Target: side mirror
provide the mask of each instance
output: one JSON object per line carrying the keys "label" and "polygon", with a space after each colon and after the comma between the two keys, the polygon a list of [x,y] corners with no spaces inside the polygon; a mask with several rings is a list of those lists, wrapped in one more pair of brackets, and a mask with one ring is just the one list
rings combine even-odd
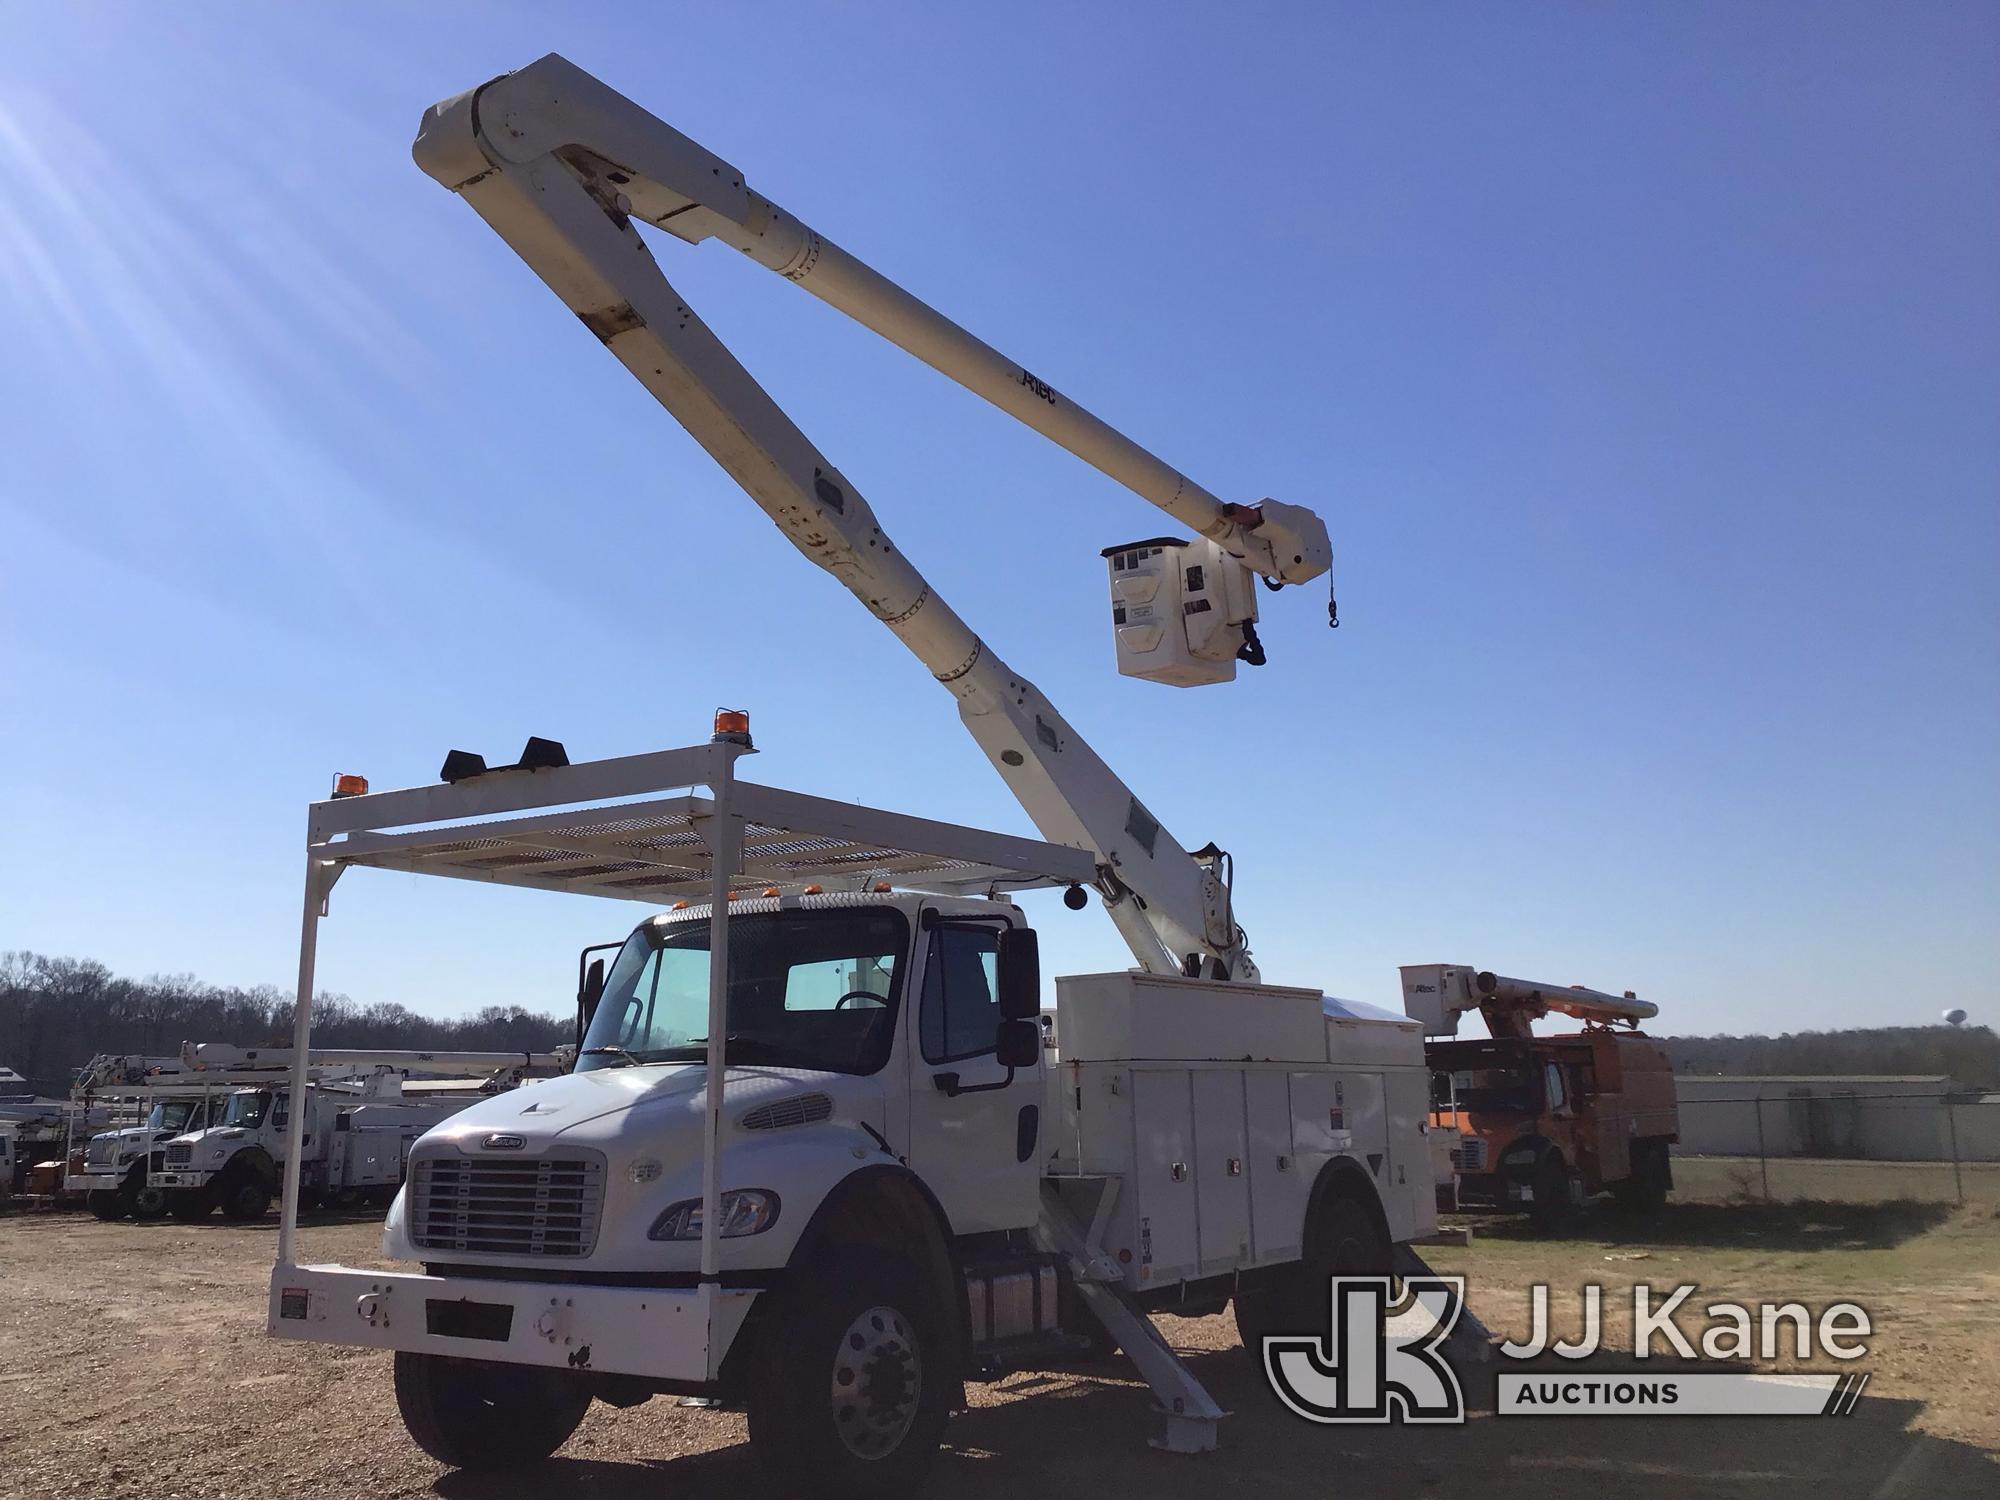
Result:
{"label": "side mirror", "polygon": [[[1036,1021],[1040,1012],[1039,936],[1032,928],[1008,927],[999,933],[996,959],[998,1009],[1003,1022]],[[1016,1063],[1012,1066],[1027,1066],[1031,1063]]]}
{"label": "side mirror", "polygon": [[587,1031],[604,992],[606,981],[605,962],[601,957],[591,961],[578,994],[578,1045]]}
{"label": "side mirror", "polygon": [[1040,1026],[1037,1021],[1025,1019],[1005,1019],[999,1023],[996,1040],[996,1062],[1007,1069],[1030,1069],[1039,1063],[1042,1051]]}

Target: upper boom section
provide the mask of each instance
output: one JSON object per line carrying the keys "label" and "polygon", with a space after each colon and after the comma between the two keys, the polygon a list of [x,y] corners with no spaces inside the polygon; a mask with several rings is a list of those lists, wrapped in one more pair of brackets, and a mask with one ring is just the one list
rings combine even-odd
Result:
{"label": "upper boom section", "polygon": [[716,238],[853,318],[1218,544],[1272,583],[1301,584],[1325,574],[1331,563],[1325,523],[1308,509],[1271,500],[1253,506],[1227,503],[751,188],[742,172],[555,53],[434,108],[426,114],[413,154],[421,168],[456,192],[494,170],[496,159],[521,166],[553,154],[602,186],[616,209],[693,244]]}
{"label": "upper boom section", "polygon": [[1456,1035],[1459,1016],[1478,1008],[1494,1038],[1525,1038],[1532,1035],[1532,1022],[1554,1012],[1597,1025],[1623,1024],[1632,1027],[1659,1014],[1657,1005],[1637,998],[1630,990],[1618,996],[1577,985],[1565,986],[1508,977],[1460,965],[1415,965],[1401,968],[1406,1014],[1423,1023],[1427,1035]]}

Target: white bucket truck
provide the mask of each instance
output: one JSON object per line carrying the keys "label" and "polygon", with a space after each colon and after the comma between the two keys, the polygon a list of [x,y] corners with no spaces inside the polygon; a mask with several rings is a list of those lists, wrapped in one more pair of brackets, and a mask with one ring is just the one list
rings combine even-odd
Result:
{"label": "white bucket truck", "polygon": [[65,1172],[64,1187],[85,1194],[85,1203],[95,1216],[109,1221],[129,1216],[141,1220],[163,1218],[170,1210],[169,1189],[156,1178],[164,1170],[166,1143],[190,1132],[201,1131],[219,1119],[227,1102],[226,1096],[210,1092],[153,1096],[142,1105],[146,1113],[140,1124],[97,1133],[85,1145],[81,1172]]}
{"label": "white bucket truck", "polygon": [[[620,1406],[675,1392],[746,1406],[753,1448],[797,1493],[848,1495],[906,1490],[927,1464],[966,1382],[1115,1340],[1158,1395],[1170,1449],[1211,1448],[1221,1411],[1146,1321],[1148,1309],[1234,1310],[1244,1334],[1324,1326],[1330,1273],[1386,1273],[1435,1220],[1425,1137],[1429,1084],[1419,1026],[1402,1016],[1262,982],[1232,903],[1229,855],[1180,845],[1042,694],[968,627],[884,533],[869,504],[717,340],[661,274],[636,222],[693,243],[714,237],[852,316],[1157,504],[1196,534],[1107,552],[1120,669],[1181,686],[1229,679],[1239,661],[1260,665],[1254,585],[1303,585],[1329,571],[1325,524],[1299,506],[1226,504],[747,187],[742,173],[556,56],[429,110],[416,145],[418,164],[477,211],[811,559],[845,585],[947,688],[965,725],[1048,843],[838,803],[736,780],[748,716],[725,710],[709,745],[576,765],[546,740],[505,769],[453,751],[438,785],[319,802],[309,818],[296,1051],[308,1048],[318,922],[334,883],[350,868],[375,867],[639,901],[658,908],[581,987],[585,1029],[575,1074],[473,1106],[422,1137],[384,1233],[394,1273],[300,1263],[289,1194],[267,1314],[278,1337],[392,1349],[401,1415],[419,1445],[454,1466],[507,1467],[553,1452],[597,1398]],[[1044,1048],[1036,940],[1008,893],[1053,885],[1075,910],[1095,891],[1135,958],[1133,971],[1057,979],[1055,1040]]]}

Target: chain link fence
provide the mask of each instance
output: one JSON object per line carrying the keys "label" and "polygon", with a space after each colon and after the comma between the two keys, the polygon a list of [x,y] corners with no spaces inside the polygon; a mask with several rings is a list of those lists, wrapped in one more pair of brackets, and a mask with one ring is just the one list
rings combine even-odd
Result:
{"label": "chain link fence", "polygon": [[1719,1088],[1699,1093],[1684,1085],[1679,1099],[1680,1143],[1673,1148],[1674,1197],[1688,1202],[1938,1202],[2000,1206],[2000,1094],[1862,1092],[1835,1087],[1781,1089],[1774,1092]]}

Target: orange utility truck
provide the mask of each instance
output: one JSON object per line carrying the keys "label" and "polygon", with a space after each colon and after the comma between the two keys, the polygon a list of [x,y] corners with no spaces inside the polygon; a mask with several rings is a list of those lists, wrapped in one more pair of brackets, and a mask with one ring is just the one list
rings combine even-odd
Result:
{"label": "orange utility truck", "polygon": [[[1545,1227],[1558,1222],[1589,1198],[1609,1190],[1623,1209],[1644,1212],[1660,1206],[1672,1184],[1669,1148],[1678,1138],[1675,1083],[1666,1045],[1636,1030],[1658,1007],[1634,997],[1518,980],[1462,966],[1424,965],[1401,969],[1406,1013],[1423,1023],[1433,1083],[1431,1127],[1440,1206],[1526,1210]],[[1536,1037],[1531,1023],[1552,1012],[1583,1021],[1581,1033]],[[1459,1018],[1476,1007],[1487,1022],[1489,1039],[1454,1040]]]}

